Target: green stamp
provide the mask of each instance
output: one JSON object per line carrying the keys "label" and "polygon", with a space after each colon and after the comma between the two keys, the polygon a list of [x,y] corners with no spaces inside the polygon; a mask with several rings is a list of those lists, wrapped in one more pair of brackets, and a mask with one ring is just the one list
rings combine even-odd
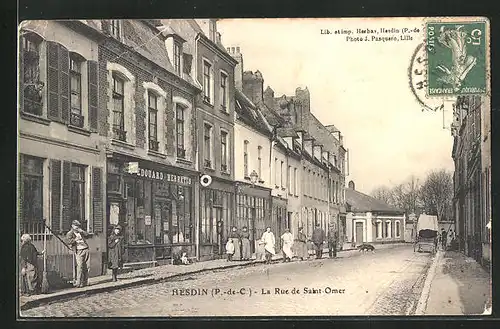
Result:
{"label": "green stamp", "polygon": [[486,94],[487,69],[486,62],[487,51],[486,38],[486,21],[474,21],[470,22],[426,22],[426,34],[427,72],[427,96]]}

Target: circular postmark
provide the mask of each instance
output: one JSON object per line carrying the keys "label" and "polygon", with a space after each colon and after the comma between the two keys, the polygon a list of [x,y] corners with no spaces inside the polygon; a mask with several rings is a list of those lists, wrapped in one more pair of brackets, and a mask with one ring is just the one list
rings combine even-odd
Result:
{"label": "circular postmark", "polygon": [[425,42],[418,45],[412,56],[408,70],[409,81],[409,85],[412,93],[421,107],[422,107],[422,111],[431,111],[435,112],[440,110],[444,110],[444,105],[445,101],[455,101],[456,97],[451,96],[441,97],[428,97],[426,92],[428,83],[427,74],[428,74],[427,67],[427,55],[425,49]]}

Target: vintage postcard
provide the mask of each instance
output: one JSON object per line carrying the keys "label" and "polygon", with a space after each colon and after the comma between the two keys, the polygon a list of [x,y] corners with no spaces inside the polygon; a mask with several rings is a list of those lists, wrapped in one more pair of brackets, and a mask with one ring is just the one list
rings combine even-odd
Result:
{"label": "vintage postcard", "polygon": [[491,227],[490,22],[484,17],[405,17],[399,18],[243,19],[171,19],[24,21],[19,25],[18,180],[18,318],[141,317],[285,316],[364,316],[491,315]]}

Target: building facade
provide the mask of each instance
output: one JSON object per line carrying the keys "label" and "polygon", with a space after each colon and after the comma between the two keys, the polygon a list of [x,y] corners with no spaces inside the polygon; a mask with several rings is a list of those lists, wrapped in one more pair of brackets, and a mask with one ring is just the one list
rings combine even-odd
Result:
{"label": "building facade", "polygon": [[58,238],[63,239],[70,229],[72,220],[80,220],[82,228],[93,234],[88,240],[90,251],[90,276],[103,275],[106,251],[105,189],[106,157],[103,138],[98,132],[103,127],[98,117],[98,45],[104,37],[98,33],[94,33],[79,21],[24,21],[20,28],[19,121],[18,145],[19,149],[19,174],[18,189],[20,233],[29,233],[39,250],[43,249],[42,242],[45,233],[47,240],[47,266],[50,278],[59,277],[68,280],[73,279],[73,254]]}
{"label": "building facade", "polygon": [[347,241],[354,245],[359,245],[365,243],[386,243],[405,242],[406,225],[405,220],[406,217],[404,211],[395,208],[383,202],[356,190],[354,182],[350,181],[349,186],[346,190],[347,216],[346,214],[347,225],[346,229],[347,233]]}
{"label": "building facade", "polygon": [[455,164],[454,181],[454,197],[453,201],[456,224],[456,233],[458,238],[460,250],[469,256],[481,262],[490,262],[491,239],[488,224],[491,220],[491,162],[490,143],[491,135],[489,105],[485,97],[475,96],[459,97],[454,107],[454,118],[452,126],[452,134],[454,141],[452,155]]}

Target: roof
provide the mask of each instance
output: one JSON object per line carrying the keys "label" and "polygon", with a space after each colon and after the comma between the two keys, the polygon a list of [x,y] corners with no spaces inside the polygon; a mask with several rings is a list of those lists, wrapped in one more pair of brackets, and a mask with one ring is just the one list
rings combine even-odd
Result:
{"label": "roof", "polygon": [[399,213],[403,214],[404,211],[391,206],[384,202],[374,198],[370,196],[350,188],[345,188],[345,196],[347,205],[349,206],[352,212],[380,212]]}
{"label": "roof", "polygon": [[235,109],[238,115],[238,119],[265,134],[271,135],[272,129],[269,125],[265,118],[262,114],[258,107],[255,106],[240,90],[236,89],[235,94],[236,105]]}

